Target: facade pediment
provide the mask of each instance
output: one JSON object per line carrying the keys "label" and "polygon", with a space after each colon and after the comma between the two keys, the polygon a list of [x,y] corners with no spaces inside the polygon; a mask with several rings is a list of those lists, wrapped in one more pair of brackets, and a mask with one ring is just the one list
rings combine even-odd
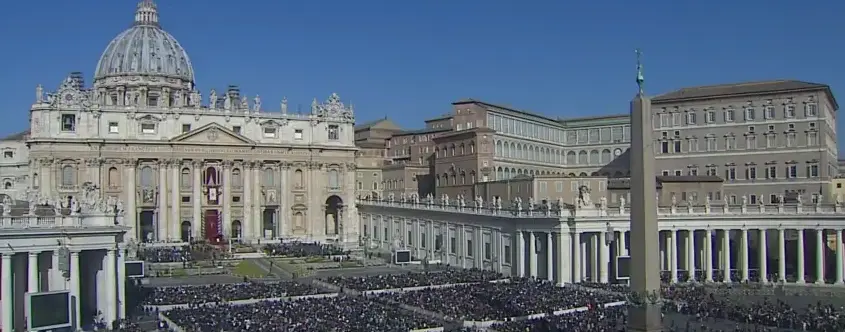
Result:
{"label": "facade pediment", "polygon": [[233,145],[254,145],[255,142],[245,137],[215,123],[212,123],[180,135],[171,139],[171,142],[178,143],[195,143],[210,144]]}

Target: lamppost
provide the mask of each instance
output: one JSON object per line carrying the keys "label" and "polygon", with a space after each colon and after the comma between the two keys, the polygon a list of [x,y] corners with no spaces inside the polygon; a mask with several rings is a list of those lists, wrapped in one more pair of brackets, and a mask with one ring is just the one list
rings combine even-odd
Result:
{"label": "lamppost", "polygon": [[[613,250],[613,245],[616,240],[615,234],[615,230],[612,226],[609,221],[606,224],[606,228],[605,243],[607,250],[606,254],[609,258],[608,266],[601,266],[609,271],[613,271],[614,273],[611,277],[615,282],[616,278],[618,265],[614,256],[618,256],[618,251]],[[616,255],[612,255],[613,252]]]}

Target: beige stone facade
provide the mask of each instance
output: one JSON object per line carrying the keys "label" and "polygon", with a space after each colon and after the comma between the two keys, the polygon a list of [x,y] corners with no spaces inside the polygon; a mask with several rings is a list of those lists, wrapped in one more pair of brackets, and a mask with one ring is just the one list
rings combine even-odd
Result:
{"label": "beige stone facade", "polygon": [[[354,112],[333,93],[324,102],[312,101],[310,113],[302,114],[287,113],[287,100],[283,98],[275,111],[262,106],[261,97],[246,98],[235,85],[220,94],[212,89],[206,102],[194,84],[193,69],[187,54],[158,24],[158,12],[153,2],[142,2],[138,7],[134,25],[111,42],[95,70],[93,86],[87,87],[80,73],[71,74],[54,92],[46,93],[39,84],[30,115],[29,159],[33,165],[28,171],[33,187],[41,196],[49,199],[75,197],[86,187],[95,187],[102,195],[115,197],[125,210],[131,236],[143,241],[180,241],[204,239],[213,242],[233,239],[247,241],[293,237],[310,240],[334,240],[358,243],[357,214],[355,209],[356,149],[354,142]],[[133,59],[124,59],[124,54],[133,54]]]}

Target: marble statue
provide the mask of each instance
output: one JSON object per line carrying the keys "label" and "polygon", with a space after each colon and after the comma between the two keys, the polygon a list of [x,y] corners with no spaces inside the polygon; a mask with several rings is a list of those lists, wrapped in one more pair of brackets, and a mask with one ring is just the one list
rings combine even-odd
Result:
{"label": "marble statue", "polygon": [[534,197],[529,197],[528,201],[528,205],[527,207],[529,211],[533,211],[535,206],[535,202],[533,198]]}
{"label": "marble statue", "polygon": [[746,195],[742,195],[744,196],[741,196],[741,204],[742,206],[746,206],[748,202],[748,197]]}
{"label": "marble statue", "polygon": [[198,106],[198,91],[194,90],[190,92],[188,96],[188,106],[194,107]]}
{"label": "marble statue", "polygon": [[405,203],[407,199],[405,191],[404,193],[403,191],[400,195],[400,202]]}
{"label": "marble statue", "polygon": [[37,203],[34,201],[30,201],[29,204],[29,212],[28,210],[29,215],[36,215]]}
{"label": "marble statue", "polygon": [[710,206],[711,202],[711,200],[709,196],[705,196],[705,203],[704,201],[705,206]]}
{"label": "marble statue", "polygon": [[778,197],[778,201],[779,205],[783,205],[785,202],[785,196],[783,194],[779,194]]}
{"label": "marble statue", "polygon": [[764,198],[765,196],[761,194],[761,195],[758,196],[757,202],[759,206],[763,206],[764,204],[763,196]]}
{"label": "marble statue", "polygon": [[624,196],[620,196],[619,201],[620,203],[620,207],[624,208],[626,204],[626,198]]}
{"label": "marble statue", "polygon": [[558,210],[563,210],[564,206],[564,202],[562,197],[559,197],[557,200],[557,206]]}
{"label": "marble statue", "polygon": [[0,205],[2,208],[2,212],[3,216],[8,216],[11,214],[11,210],[12,204],[11,199],[7,196],[5,196],[2,202]]}
{"label": "marble statue", "polygon": [[724,205],[727,206],[729,205],[729,197],[727,195],[723,195],[723,197],[722,197]]}
{"label": "marble statue", "polygon": [[587,207],[592,205],[592,202],[590,196],[590,191],[589,187],[585,186],[581,186],[579,187],[579,191],[578,202],[580,207]]}
{"label": "marble statue", "polygon": [[608,204],[607,198],[604,196],[603,195],[600,199],[600,206],[602,209],[606,209]]}
{"label": "marble statue", "polygon": [[228,94],[226,94],[224,98],[223,105],[223,109],[226,110],[231,110],[232,106],[233,103],[230,95]]}
{"label": "marble statue", "polygon": [[816,199],[816,205],[820,205],[822,203],[823,199],[823,195],[821,194],[819,194]]}
{"label": "marble statue", "polygon": [[64,206],[62,199],[60,197],[56,197],[54,200],[54,202],[52,203],[55,215],[61,215],[61,210]]}
{"label": "marble statue", "polygon": [[118,198],[115,206],[116,212],[116,214],[121,215],[125,212],[122,200]]}
{"label": "marble statue", "polygon": [[522,201],[520,197],[516,197],[514,201],[515,201],[515,207],[517,211],[517,212],[522,211]]}
{"label": "marble statue", "polygon": [[318,114],[319,110],[319,106],[318,102],[316,98],[314,98],[311,105],[311,113],[315,115]]}
{"label": "marble statue", "polygon": [[256,95],[253,102],[253,108],[254,112],[259,112],[261,107],[261,99],[259,95]]}
{"label": "marble statue", "polygon": [[209,108],[212,109],[216,109],[217,107],[217,94],[216,90],[212,89],[209,96]]}
{"label": "marble statue", "polygon": [[39,102],[37,103],[43,102],[44,94],[43,90],[43,86],[40,84],[38,84],[36,88],[36,102]]}
{"label": "marble statue", "polygon": [[70,207],[71,213],[79,213],[80,211],[80,206],[79,202],[75,196],[71,199]]}
{"label": "marble statue", "polygon": [[449,195],[444,193],[442,197],[442,203],[445,207],[446,206],[450,205]]}
{"label": "marble statue", "polygon": [[802,194],[797,194],[796,199],[798,204],[801,205],[803,204],[803,199]]}
{"label": "marble statue", "polygon": [[131,92],[127,92],[129,91],[125,92],[124,93],[124,106],[130,106],[131,104]]}
{"label": "marble statue", "polygon": [[241,99],[240,104],[240,109],[244,111],[249,111],[249,107],[248,98],[245,96],[244,95]]}
{"label": "marble statue", "polygon": [[287,97],[283,97],[283,98],[281,102],[281,113],[283,114],[287,114],[288,102],[286,98]]}
{"label": "marble statue", "polygon": [[496,197],[496,208],[500,210],[501,210],[502,206],[501,197]]}
{"label": "marble statue", "polygon": [[842,199],[842,195],[840,194],[836,194],[835,197],[835,202],[837,205],[841,205],[843,201]]}
{"label": "marble statue", "polygon": [[675,194],[673,193],[671,196],[671,205],[673,206],[677,206],[677,198]]}

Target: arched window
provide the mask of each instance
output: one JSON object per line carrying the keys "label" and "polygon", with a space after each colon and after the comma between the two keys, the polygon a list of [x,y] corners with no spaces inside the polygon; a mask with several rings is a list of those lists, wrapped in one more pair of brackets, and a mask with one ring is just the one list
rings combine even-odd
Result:
{"label": "arched window", "polygon": [[6,181],[4,184],[4,189],[12,189],[13,185],[11,181]]}
{"label": "arched window", "polygon": [[108,186],[113,188],[120,187],[120,178],[118,169],[115,167],[110,167],[107,174],[108,178],[107,177]]}
{"label": "arched window", "polygon": [[567,152],[565,163],[569,165],[576,165],[577,163],[576,153],[574,151],[571,151]]}
{"label": "arched window", "polygon": [[294,173],[294,181],[295,187],[300,188],[304,187],[304,178],[303,173],[301,170],[297,169]]}
{"label": "arched window", "polygon": [[578,162],[576,162],[580,165],[587,165],[588,163],[588,155],[586,151],[580,151],[578,155]]}
{"label": "arched window", "polygon": [[330,169],[328,173],[329,183],[329,187],[332,189],[339,189],[340,187],[339,172],[334,169]]}
{"label": "arched window", "polygon": [[62,167],[62,174],[61,178],[62,182],[61,182],[63,186],[74,186],[76,183],[76,171],[74,167],[70,165],[66,165]]}
{"label": "arched window", "polygon": [[191,172],[189,168],[183,168],[181,171],[180,180],[180,184],[182,188],[191,188],[192,186]]}
{"label": "arched window", "polygon": [[145,166],[141,168],[140,173],[140,185],[143,187],[154,187],[155,183],[154,180],[154,176],[152,167],[148,166]]}
{"label": "arched window", "polygon": [[236,187],[242,187],[243,185],[243,181],[240,169],[236,168],[235,167],[232,171],[232,177],[231,182],[232,180],[232,185]]}
{"label": "arched window", "polygon": [[602,165],[609,163],[611,160],[611,151],[608,149],[604,149],[601,153],[601,159],[600,161]]}
{"label": "arched window", "polygon": [[275,183],[274,174],[275,176],[273,169],[267,168],[265,168],[262,173],[263,178],[262,181],[263,186],[268,187],[273,187]]}

